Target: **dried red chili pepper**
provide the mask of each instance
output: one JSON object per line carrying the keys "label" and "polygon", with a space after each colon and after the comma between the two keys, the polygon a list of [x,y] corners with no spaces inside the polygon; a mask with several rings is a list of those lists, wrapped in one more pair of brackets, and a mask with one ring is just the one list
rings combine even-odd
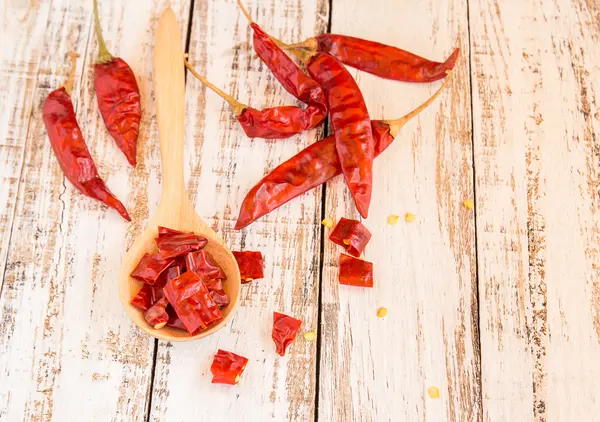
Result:
{"label": "dried red chili pepper", "polygon": [[199,250],[205,247],[207,243],[207,239],[196,235],[190,232],[191,233],[185,233],[161,234],[155,239],[160,253],[165,258],[173,258],[181,256],[191,252]]}
{"label": "dried red chili pepper", "polygon": [[[341,173],[341,168],[335,147],[335,139],[333,135],[312,144],[288,160],[282,163],[259,181],[247,194],[241,206],[235,229],[239,230],[294,198],[326,182]],[[443,84],[428,100],[406,115],[396,120],[386,121],[371,120],[371,124],[375,143],[375,156],[379,155],[390,145],[401,129],[406,123],[433,102],[441,92],[450,79],[446,79]]]}
{"label": "dried red chili pepper", "polygon": [[239,252],[233,251],[233,254],[239,266],[242,285],[256,279],[261,279],[264,277],[263,266],[263,258],[261,252],[255,251],[247,251]]}
{"label": "dried red chili pepper", "polygon": [[144,282],[144,283],[152,285],[156,282],[161,274],[173,263],[173,259],[167,259],[159,253],[145,253],[131,274],[131,277]]}
{"label": "dried red chili pepper", "polygon": [[132,166],[136,166],[136,147],[141,117],[141,105],[139,89],[133,72],[127,63],[120,58],[116,58],[109,53],[102,35],[98,14],[97,0],[94,0],[94,8],[95,28],[99,46],[99,52],[96,64],[94,65],[95,75],[95,87],[98,107],[108,131]]}
{"label": "dried red chili pepper", "polygon": [[186,267],[188,271],[192,271],[199,275],[205,282],[215,279],[222,279],[226,278],[225,274],[213,258],[207,251],[202,250],[200,251],[188,253],[185,257]]}
{"label": "dried red chili pepper", "polygon": [[364,287],[373,287],[373,263],[366,261],[344,254],[340,254],[339,275],[339,280],[340,284]]}
{"label": "dried red chili pepper", "polygon": [[211,297],[207,288],[198,275],[193,272],[189,271],[179,277],[169,281],[164,288],[165,295],[179,318],[185,326],[188,333],[192,334],[199,328],[203,329],[216,322],[222,319],[223,315]]}
{"label": "dried red chili pepper", "polygon": [[185,326],[181,320],[180,320],[175,311],[171,305],[168,305],[166,309],[167,313],[169,317],[167,324],[167,326],[185,331],[187,331],[186,327]]}
{"label": "dried red chili pepper", "polygon": [[347,252],[354,256],[359,257],[364,250],[372,235],[366,227],[362,223],[357,220],[346,219],[342,217],[333,230],[330,235],[329,238],[332,242],[345,248]]}
{"label": "dried red chili pepper", "polygon": [[76,53],[69,53],[72,62],[70,75],[66,83],[61,87],[51,92],[45,100],[42,111],[43,119],[53,151],[62,170],[68,180],[82,193],[101,202],[117,211],[126,221],[132,221],[124,206],[109,190],[99,175],[97,169],[88,149],[77,121],[70,95],[72,89],[74,76],[76,68]]}
{"label": "dried red chili pepper", "polygon": [[205,284],[210,292],[215,291],[223,290],[223,280],[221,279],[211,279],[207,281],[205,281]]}
{"label": "dried red chili pepper", "polygon": [[349,36],[327,33],[306,40],[300,43],[288,45],[275,41],[286,49],[302,49],[308,52],[323,52],[331,55],[347,65],[383,78],[409,82],[432,82],[444,78],[454,67],[459,54],[458,48],[442,63],[429,60],[393,46]]}
{"label": "dried red chili pepper", "polygon": [[272,337],[276,345],[276,351],[280,356],[284,356],[287,348],[293,342],[302,323],[302,321],[274,311],[273,317],[274,321],[273,322]]}
{"label": "dried red chili pepper", "polygon": [[217,305],[220,308],[224,308],[228,306],[229,302],[229,298],[224,290],[220,289],[222,290],[208,290],[210,291],[210,295],[213,300]]}
{"label": "dried red chili pepper", "polygon": [[219,349],[215,355],[211,367],[211,371],[213,375],[212,383],[219,383],[233,385],[237,384],[248,363],[248,359],[239,355]]}
{"label": "dried red chili pepper", "polygon": [[153,328],[158,329],[162,328],[166,325],[169,320],[169,316],[166,310],[166,308],[169,303],[166,297],[162,297],[162,298],[152,305],[144,314],[145,319]]}
{"label": "dried red chili pepper", "polygon": [[144,284],[133,299],[132,298],[131,304],[143,310],[147,310],[160,299],[164,296],[163,289],[168,281],[181,275],[181,267],[177,266],[171,266],[161,273],[156,282],[152,285],[148,284]]}
{"label": "dried red chili pepper", "polygon": [[251,138],[280,139],[289,137],[316,126],[320,124],[325,118],[327,110],[310,104],[306,111],[296,106],[282,106],[258,110],[241,103],[212,84],[204,77],[196,72],[194,68],[189,64],[187,60],[184,60],[185,65],[196,78],[204,85],[216,93],[226,101],[231,106],[238,121],[242,127],[246,135]]}

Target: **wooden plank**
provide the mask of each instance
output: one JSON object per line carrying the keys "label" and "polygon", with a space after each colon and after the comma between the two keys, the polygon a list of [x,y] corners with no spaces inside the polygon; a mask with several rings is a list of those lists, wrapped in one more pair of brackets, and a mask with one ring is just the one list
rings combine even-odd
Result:
{"label": "wooden plank", "polygon": [[[430,0],[411,4],[410,10],[401,2],[372,3],[354,0],[334,3],[332,9],[332,32],[352,35],[398,46],[432,59],[444,59],[459,45],[464,53],[453,74],[451,84],[441,98],[403,129],[394,145],[376,161],[374,169],[374,193],[369,217],[364,224],[374,233],[364,257],[375,264],[375,287],[371,290],[338,285],[338,267],[340,248],[326,240],[322,289],[322,328],[319,401],[319,421],[370,421],[429,420],[472,421],[481,419],[478,336],[477,293],[475,271],[474,215],[462,205],[463,200],[473,198],[469,76],[467,59],[467,6],[465,1]],[[423,85],[392,82],[353,70],[373,118],[396,118],[408,112],[429,97],[440,84]],[[326,215],[336,220],[341,217],[354,218],[358,215],[341,177],[327,184]],[[387,225],[387,217],[393,214],[402,216],[396,226]],[[440,399],[429,398],[428,388],[434,386],[440,390]],[[381,320],[376,314],[378,307],[387,307],[389,316]],[[410,223],[403,221],[406,212],[415,213],[417,221]]]}
{"label": "wooden plank", "polygon": [[2,42],[0,53],[0,83],[3,88],[0,92],[0,288],[1,288],[14,214],[17,192],[24,161],[25,142],[32,112],[34,90],[38,75],[42,51],[44,33],[46,29],[50,7],[47,3],[31,9],[29,0],[22,0],[4,4],[3,15],[13,17],[9,19],[4,19],[0,30]]}
{"label": "wooden plank", "polygon": [[[188,73],[186,96],[186,139],[188,188],[201,217],[210,223],[233,250],[260,250],[265,258],[265,278],[242,287],[241,306],[230,324],[209,338],[188,344],[159,343],[151,415],[153,421],[209,420],[254,421],[306,421],[314,419],[316,345],[299,337],[283,359],[277,355],[271,337],[272,311],[280,311],[303,320],[306,330],[316,329],[320,222],[320,190],[316,190],[270,214],[241,232],[232,231],[240,206],[246,191],[269,170],[321,136],[321,130],[314,130],[287,140],[267,141],[260,139],[250,140],[243,133],[228,106],[212,92],[208,92]],[[235,1],[195,2],[190,52],[191,62],[216,85],[234,93],[241,101],[260,108],[270,106],[295,103],[261,63],[254,59],[249,28]],[[325,30],[326,21],[317,17],[326,15],[326,2],[314,1],[296,2],[245,2],[259,24],[275,36],[291,40]],[[245,355],[250,360],[241,382],[235,387],[211,384],[210,364],[218,348]]]}
{"label": "wooden plank", "polygon": [[472,51],[473,106],[481,315],[482,387],[486,421],[524,420],[547,421],[590,420],[600,414],[600,401],[596,392],[600,387],[600,365],[597,358],[600,352],[600,219],[598,190],[599,142],[596,135],[599,129],[597,95],[600,89],[598,5],[591,2],[508,1],[504,2],[471,0],[470,5],[470,24]]}
{"label": "wooden plank", "polygon": [[[35,35],[42,37],[39,77],[33,89],[33,113],[24,145],[24,168],[16,199],[16,209],[0,306],[0,375],[3,386],[11,386],[0,400],[0,419],[38,421],[81,419],[92,421],[121,420],[144,420],[146,412],[155,342],[137,331],[118,302],[116,289],[119,267],[127,245],[138,232],[158,196],[158,153],[150,142],[155,133],[155,127],[150,122],[154,114],[151,92],[152,44],[155,19],[168,2],[124,2],[109,0],[101,1],[101,18],[110,49],[128,62],[139,77],[144,113],[140,141],[141,162],[134,172],[107,134],[97,110],[92,81],[96,43],[92,27],[92,2],[79,3],[65,0],[55,0],[47,7],[48,23],[44,33]],[[118,215],[77,192],[66,182],[49,146],[41,118],[41,105],[49,92],[63,83],[68,72],[66,54],[72,48],[83,55],[78,64],[78,78],[73,96],[79,122],[101,173],[114,193],[124,201],[136,221],[127,226]],[[186,1],[173,5],[185,26],[189,13]]]}

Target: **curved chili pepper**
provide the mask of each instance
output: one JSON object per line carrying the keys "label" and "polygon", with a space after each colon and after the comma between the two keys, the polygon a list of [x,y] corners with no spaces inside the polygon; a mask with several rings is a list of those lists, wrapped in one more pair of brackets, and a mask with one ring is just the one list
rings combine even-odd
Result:
{"label": "curved chili pepper", "polygon": [[239,355],[219,349],[215,355],[210,369],[212,374],[213,374],[212,383],[218,383],[234,385],[238,383],[242,374],[247,366],[248,359]]}
{"label": "curved chili pepper", "polygon": [[362,223],[357,220],[346,219],[342,217],[333,230],[330,235],[329,238],[332,242],[345,248],[347,252],[354,256],[359,257],[364,250],[372,235],[366,227]]}
{"label": "curved chili pepper", "polygon": [[[250,189],[243,201],[235,228],[237,230],[244,228],[256,220],[303,193],[326,182],[341,173],[341,168],[335,147],[335,139],[332,135],[312,144],[274,169]],[[448,78],[444,83],[428,100],[406,115],[396,120],[388,121],[372,120],[371,124],[374,137],[374,152],[376,157],[382,153],[391,143],[405,124],[429,105],[437,98],[450,79]]]}
{"label": "curved chili pepper", "polygon": [[109,53],[102,35],[98,14],[97,0],[94,0],[94,7],[95,29],[98,40],[99,50],[97,61],[94,66],[95,74],[95,87],[98,106],[108,132],[125,155],[131,165],[136,166],[136,146],[141,118],[141,103],[139,89],[133,71],[125,61],[120,58],[116,58]]}
{"label": "curved chili pepper", "polygon": [[308,106],[306,111],[296,106],[282,106],[258,110],[241,103],[215,86],[201,75],[197,73],[187,60],[184,60],[185,65],[196,78],[204,85],[216,93],[226,101],[232,108],[237,119],[247,136],[253,138],[257,137],[268,139],[280,139],[289,137],[316,126],[320,124],[325,118],[327,110],[312,104]]}
{"label": "curved chili pepper", "polygon": [[435,62],[398,48],[380,43],[349,36],[327,33],[306,40],[300,43],[287,45],[278,41],[277,43],[287,49],[302,49],[313,52],[323,52],[331,55],[347,65],[383,78],[409,82],[432,82],[444,78],[454,67],[459,54],[459,48],[455,49],[445,62]]}
{"label": "curved chili pepper", "polygon": [[51,92],[44,102],[42,111],[43,119],[51,144],[58,162],[67,179],[82,193],[101,202],[117,211],[126,221],[132,221],[124,206],[109,190],[99,175],[97,169],[88,149],[77,121],[70,96],[76,65],[76,53],[70,53],[72,64],[71,73],[65,85]]}
{"label": "curved chili pepper", "polygon": [[367,218],[372,192],[372,172],[374,153],[374,143],[370,117],[361,92],[353,77],[339,61],[332,56],[324,53],[318,52],[307,57],[307,71],[320,85],[324,89],[330,109],[330,122],[334,133],[336,150],[347,185],[352,195],[358,211],[363,218]]}
{"label": "curved chili pepper", "polygon": [[273,320],[272,339],[274,340],[276,347],[276,352],[281,356],[285,355],[286,350],[295,338],[302,323],[302,321],[274,311],[273,317],[274,321]]}
{"label": "curved chili pepper", "polygon": [[341,284],[362,287],[373,287],[373,263],[366,261],[344,254],[340,254],[339,275],[339,283]]}

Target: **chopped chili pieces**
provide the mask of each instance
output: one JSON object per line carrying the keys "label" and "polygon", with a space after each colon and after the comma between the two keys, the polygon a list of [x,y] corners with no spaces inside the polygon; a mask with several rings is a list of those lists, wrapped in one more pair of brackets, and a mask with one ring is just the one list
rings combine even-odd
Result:
{"label": "chopped chili pieces", "polygon": [[207,251],[202,250],[195,252],[191,252],[186,255],[185,259],[187,271],[192,271],[201,276],[204,281],[216,279],[222,279],[226,278],[225,274],[213,258]]}
{"label": "chopped chili pieces", "polygon": [[248,359],[231,352],[224,351],[219,349],[215,355],[211,367],[211,371],[213,375],[212,383],[217,383],[233,385],[237,384],[248,363]]}
{"label": "chopped chili pieces", "polygon": [[155,295],[155,290],[152,285],[144,284],[133,299],[131,300],[131,304],[136,307],[143,310],[147,310],[159,299]]}
{"label": "chopped chili pieces", "polygon": [[146,253],[142,258],[131,274],[131,277],[144,282],[144,283],[152,285],[156,282],[162,273],[173,263],[173,259],[167,259],[159,253],[149,254],[151,253]]}
{"label": "chopped chili pieces", "polygon": [[165,258],[173,258],[184,255],[190,252],[199,250],[205,247],[207,243],[207,239],[196,235],[193,233],[178,233],[174,234],[159,234],[156,241],[160,254]]}
{"label": "chopped chili pieces", "polygon": [[340,254],[339,275],[339,280],[340,284],[363,287],[373,287],[373,263],[359,259],[345,254]]}
{"label": "chopped chili pieces", "polygon": [[286,350],[295,338],[302,323],[302,321],[274,311],[273,317],[274,319],[272,333],[272,337],[275,343],[277,353],[281,356],[285,355]]}
{"label": "chopped chili pieces", "polygon": [[187,331],[185,326],[181,320],[180,320],[172,306],[169,304],[166,309],[167,313],[169,317],[167,324],[167,326],[185,331]]}
{"label": "chopped chili pieces", "polygon": [[165,295],[186,328],[188,333],[192,334],[199,328],[206,328],[213,323],[222,319],[223,317],[218,307],[212,299],[206,286],[199,276],[193,272],[189,271],[177,278],[170,280],[165,286],[164,291]]}
{"label": "chopped chili pieces", "polygon": [[155,303],[145,312],[144,316],[146,320],[150,325],[156,329],[160,329],[166,325],[169,319],[169,316],[166,310],[167,305],[169,304],[167,298],[163,297]]}
{"label": "chopped chili pieces", "polygon": [[243,285],[255,279],[261,279],[264,277],[263,266],[263,258],[261,252],[255,251],[247,251],[239,252],[233,251],[233,254],[239,266],[242,283]]}
{"label": "chopped chili pieces", "polygon": [[206,285],[209,291],[216,291],[223,290],[223,280],[221,279],[210,279],[212,280],[205,281],[205,285]]}
{"label": "chopped chili pieces", "polygon": [[332,242],[344,247],[348,253],[357,257],[361,255],[370,239],[372,235],[362,223],[356,220],[341,218],[332,232],[329,237]]}
{"label": "chopped chili pieces", "polygon": [[221,289],[219,290],[208,290],[210,291],[210,295],[213,300],[219,308],[224,308],[228,306],[229,304],[229,298],[225,292],[225,291]]}

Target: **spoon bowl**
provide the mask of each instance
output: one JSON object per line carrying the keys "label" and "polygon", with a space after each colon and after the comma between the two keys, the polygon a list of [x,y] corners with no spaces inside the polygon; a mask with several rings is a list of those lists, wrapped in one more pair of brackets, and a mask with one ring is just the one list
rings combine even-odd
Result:
{"label": "spoon bowl", "polygon": [[[136,325],[143,331],[156,338],[169,341],[188,341],[203,338],[215,332],[229,321],[238,305],[241,283],[238,265],[232,253],[212,229],[196,213],[185,189],[183,169],[184,115],[184,95],[185,87],[182,42],[179,28],[173,9],[167,8],[160,17],[157,30],[154,60],[154,75],[156,99],[156,109],[161,156],[162,180],[162,195],[156,214],[152,217],[143,233],[138,237],[126,254],[121,269],[119,280],[119,294],[122,304]],[[184,331],[166,326],[157,330],[150,326],[144,318],[143,312],[129,303],[144,283],[129,277],[132,271],[145,253],[158,251],[154,240],[158,235],[158,225],[186,232],[191,232],[204,237],[209,241],[204,250],[210,253],[227,277],[223,287],[231,302],[222,311],[224,319],[193,336]]]}

